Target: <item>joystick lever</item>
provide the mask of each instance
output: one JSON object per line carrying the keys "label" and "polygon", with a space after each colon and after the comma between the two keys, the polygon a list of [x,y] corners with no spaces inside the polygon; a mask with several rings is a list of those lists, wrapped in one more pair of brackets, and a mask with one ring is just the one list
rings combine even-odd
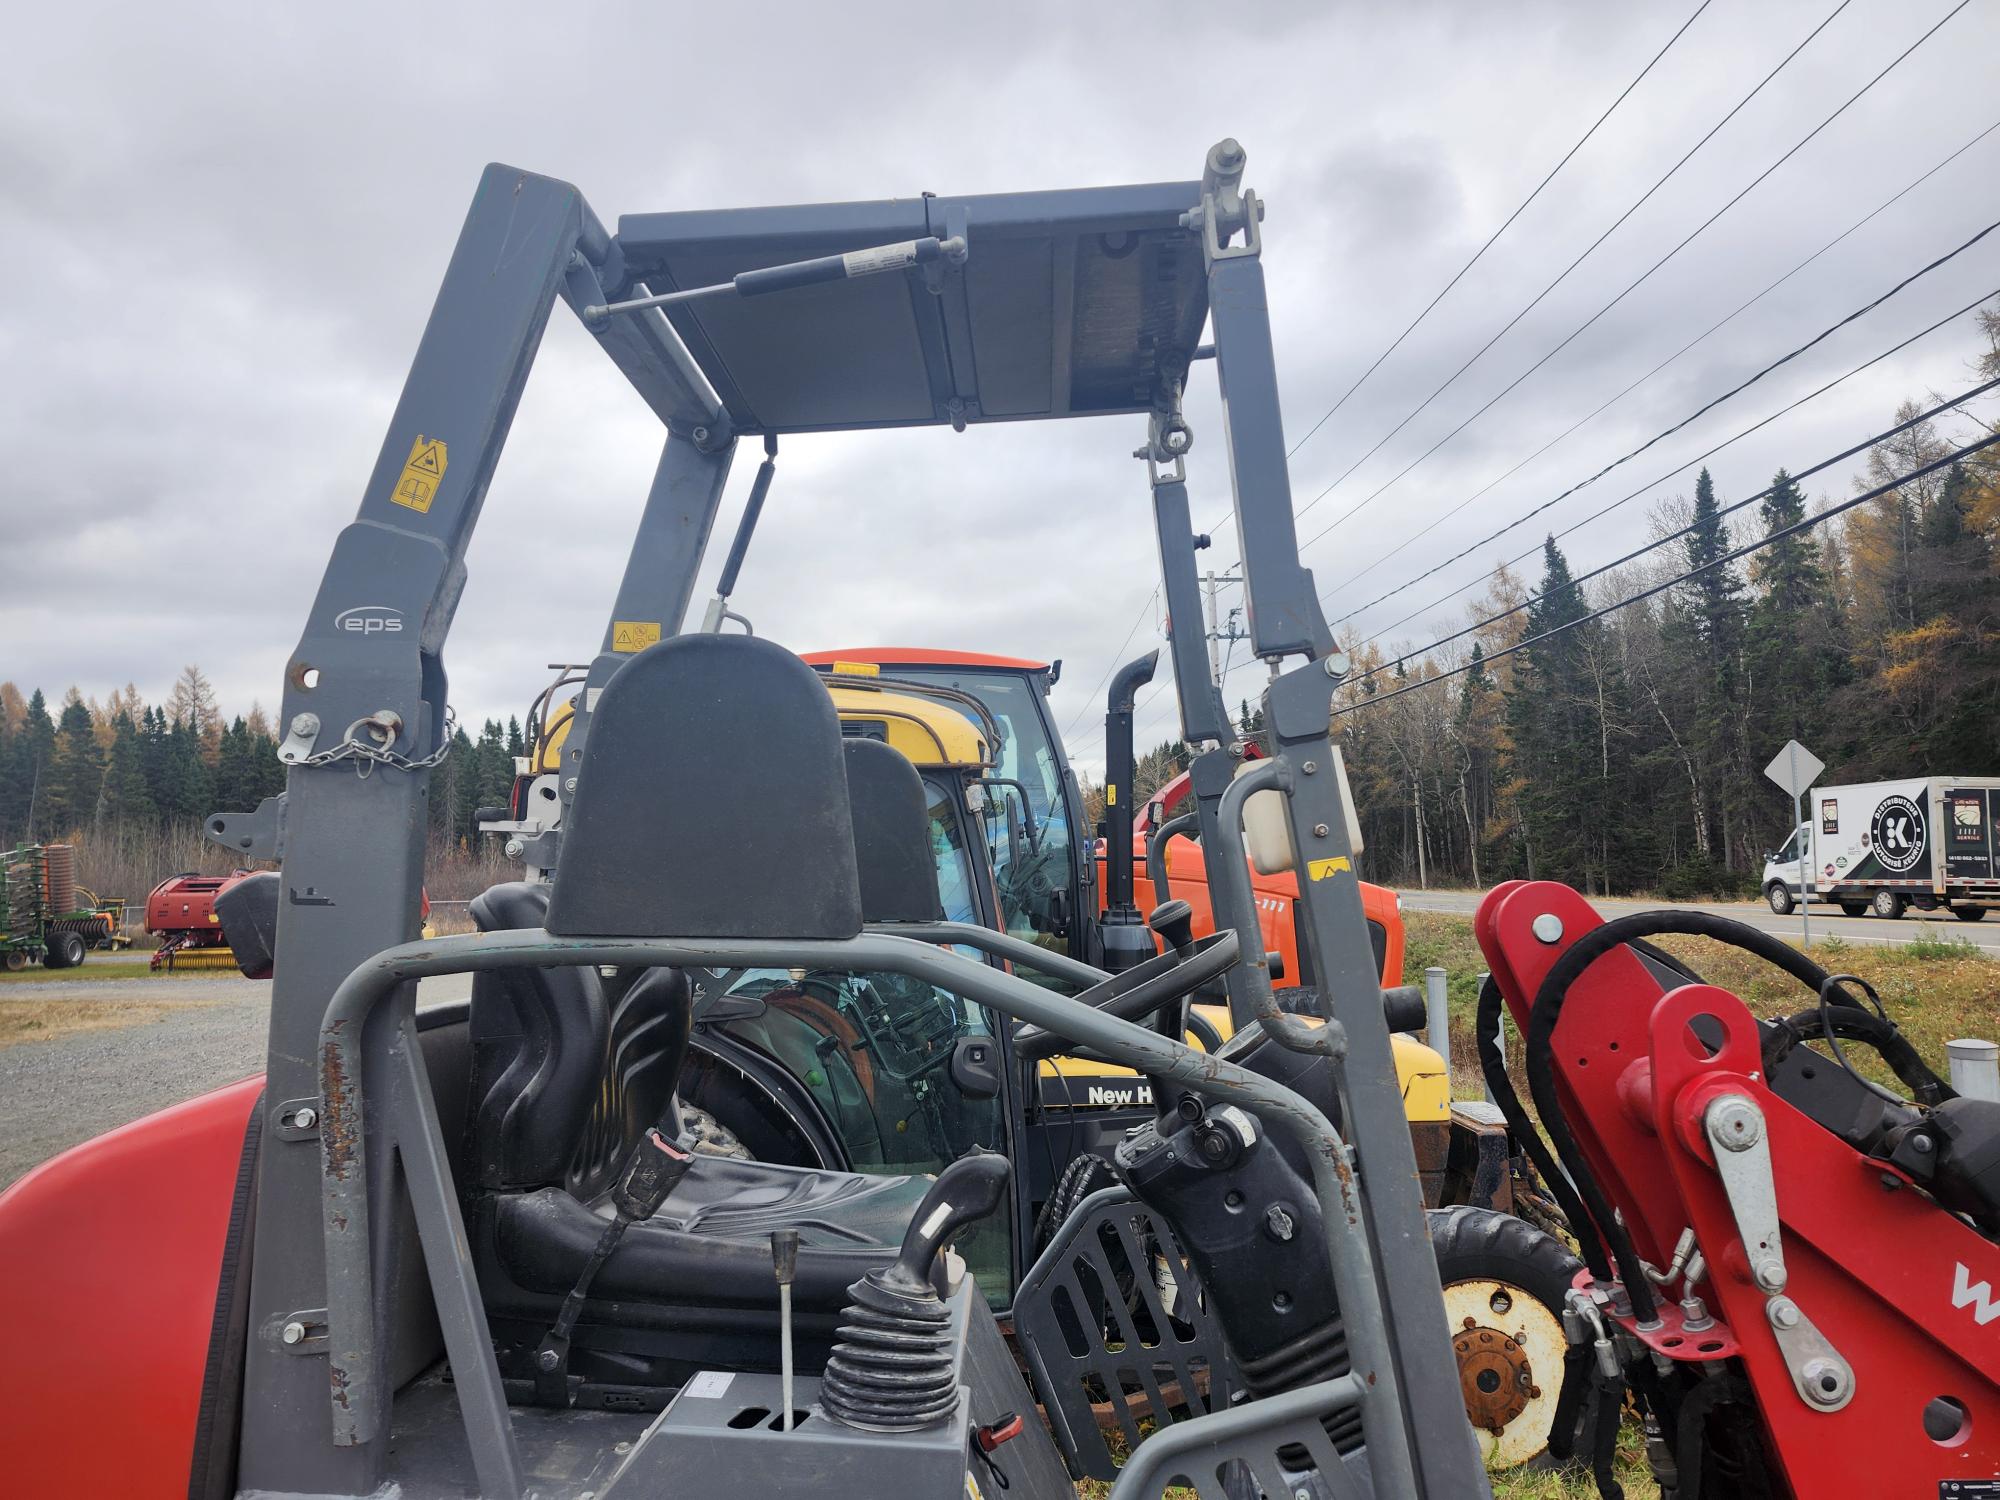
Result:
{"label": "joystick lever", "polygon": [[1000,1206],[1010,1175],[1010,1165],[1002,1154],[976,1148],[944,1169],[921,1201],[905,1234],[896,1261],[882,1274],[886,1282],[912,1290],[930,1285],[932,1267],[939,1251],[949,1244],[963,1228],[993,1213]]}

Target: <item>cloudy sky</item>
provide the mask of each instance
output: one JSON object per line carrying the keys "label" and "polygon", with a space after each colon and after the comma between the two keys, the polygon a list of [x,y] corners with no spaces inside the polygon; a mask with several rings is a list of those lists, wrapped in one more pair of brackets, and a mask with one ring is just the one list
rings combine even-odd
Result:
{"label": "cloudy sky", "polygon": [[[37,6],[9,22],[10,79],[0,103],[0,679],[99,696],[127,681],[160,698],[183,663],[200,663],[231,710],[274,704],[333,536],[354,513],[481,165],[495,159],[575,181],[607,223],[622,212],[1192,178],[1212,140],[1237,135],[1261,196],[1288,435],[1303,435],[1446,283],[1698,4],[1573,4],[1198,6],[824,6]],[[1306,550],[1336,619],[1592,472],[2000,218],[2000,131],[1988,137],[1646,383],[1422,538],[1411,535],[1542,446],[1995,122],[2000,4],[1977,0],[1591,329],[1405,477],[1377,492],[1783,154],[1951,8],[1956,0],[1855,0],[1670,181],[1462,377],[1303,516],[1302,538],[1368,503]],[[1065,659],[1057,708],[1093,767],[1091,685],[1159,636],[1138,420],[791,439],[736,604],[787,646],[926,643]],[[468,557],[472,577],[445,656],[461,720],[522,712],[553,662],[594,650],[659,447],[655,422],[559,306]],[[1472,272],[1292,460],[1297,505],[1311,503],[1567,265],[1823,19],[1837,1],[1716,0]],[[1627,468],[1351,625],[1417,643],[1464,620],[1450,589],[2000,285],[1999,233]],[[1885,426],[1899,398],[1966,386],[1974,335],[1963,318],[1709,460],[1726,499]],[[1198,524],[1229,508],[1210,366],[1189,402]],[[1641,499],[1564,542],[1582,568],[1647,534]],[[731,526],[756,464],[737,462],[722,524]],[[1166,692],[1142,710],[1141,739],[1168,731]],[[1231,701],[1254,682],[1237,654]]]}

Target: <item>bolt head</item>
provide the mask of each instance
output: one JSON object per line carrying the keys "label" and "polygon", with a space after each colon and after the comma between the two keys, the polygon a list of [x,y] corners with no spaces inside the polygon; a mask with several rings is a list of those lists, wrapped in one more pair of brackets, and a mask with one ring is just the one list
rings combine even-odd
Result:
{"label": "bolt head", "polygon": [[1317,769],[1317,761],[1307,760],[1302,763],[1302,772],[1306,775],[1311,775],[1316,773]]}
{"label": "bolt head", "polygon": [[1732,1151],[1744,1151],[1757,1144],[1763,1136],[1763,1125],[1760,1113],[1746,1100],[1739,1097],[1730,1097],[1718,1101],[1709,1108],[1706,1122],[1711,1136],[1719,1146]]}
{"label": "bolt head", "polygon": [[515,838],[511,838],[506,841],[504,852],[509,859],[517,859],[521,857],[524,851],[524,846],[521,840]]}
{"label": "bolt head", "polygon": [[564,780],[563,786],[565,791],[569,793],[574,794],[577,788],[577,778],[573,777],[569,777]]}
{"label": "bolt head", "polygon": [[1329,825],[1322,823],[1317,823],[1314,828],[1314,833],[1316,837],[1324,838],[1328,836],[1330,831]]}
{"label": "bolt head", "polygon": [[1757,1262],[1753,1272],[1754,1281],[1762,1289],[1768,1292],[1775,1292],[1783,1289],[1787,1281],[1786,1274],[1780,1262],[1769,1259],[1762,1259]]}
{"label": "bolt head", "polygon": [[560,1358],[556,1350],[541,1350],[537,1357],[537,1363],[539,1368],[545,1371],[554,1371],[560,1365]]}
{"label": "bolt head", "polygon": [[704,426],[695,426],[692,431],[693,440],[698,444],[705,443],[709,440],[710,433],[708,428]]}
{"label": "bolt head", "polygon": [[293,1116],[293,1123],[296,1128],[303,1129],[313,1129],[317,1124],[318,1118],[316,1109],[310,1106],[306,1106],[298,1109]]}
{"label": "bolt head", "polygon": [[287,1345],[297,1345],[304,1340],[306,1333],[305,1325],[301,1321],[293,1320],[284,1324],[281,1330],[280,1335],[282,1342]]}
{"label": "bolt head", "polygon": [[1345,652],[1335,651],[1323,659],[1323,668],[1328,676],[1337,680],[1343,678],[1348,674],[1351,664],[1350,659]]}
{"label": "bolt head", "polygon": [[319,728],[319,721],[317,715],[310,713],[302,713],[295,716],[290,725],[292,733],[301,736],[316,734]]}
{"label": "bolt head", "polygon": [[1534,918],[1531,925],[1533,936],[1542,943],[1552,945],[1562,940],[1565,929],[1562,920],[1555,913],[1543,912]]}
{"label": "bolt head", "polygon": [[1788,1299],[1781,1298],[1770,1302],[1768,1311],[1771,1322],[1780,1329],[1790,1329],[1798,1326],[1802,1316],[1796,1304]]}

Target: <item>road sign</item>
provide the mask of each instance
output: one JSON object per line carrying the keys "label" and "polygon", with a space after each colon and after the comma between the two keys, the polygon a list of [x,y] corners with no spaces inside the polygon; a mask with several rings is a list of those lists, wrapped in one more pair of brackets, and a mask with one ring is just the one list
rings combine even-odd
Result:
{"label": "road sign", "polygon": [[1793,738],[1764,770],[1764,775],[1795,799],[1805,796],[1825,768],[1824,763]]}
{"label": "road sign", "polygon": [[1810,946],[1810,901],[1814,868],[1812,848],[1812,826],[1809,818],[1807,801],[1811,788],[1825,767],[1821,761],[1795,739],[1790,739],[1765,770],[1766,777],[1786,791],[1797,805],[1802,939],[1805,945]]}

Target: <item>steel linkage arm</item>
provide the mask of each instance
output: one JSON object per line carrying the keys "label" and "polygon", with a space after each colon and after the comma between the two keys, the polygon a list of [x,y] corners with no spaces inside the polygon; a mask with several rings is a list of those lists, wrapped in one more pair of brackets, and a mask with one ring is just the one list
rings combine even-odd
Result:
{"label": "steel linkage arm", "polygon": [[[317,1096],[316,1040],[326,995],[364,957],[415,936],[431,767],[448,749],[443,646],[466,579],[465,553],[554,303],[618,275],[618,249],[574,186],[497,164],[483,173],[356,516],[339,536],[286,675],[280,758],[289,765],[278,946],[287,956],[272,985],[267,1107]],[[309,1153],[285,1138],[269,1141],[258,1166],[262,1227],[253,1246],[251,1327],[278,1327],[326,1301],[315,1221],[319,1179]],[[385,1452],[382,1423],[363,1398],[322,1442],[302,1442],[286,1422],[245,1423],[240,1450],[240,1482],[251,1491],[363,1494],[379,1487]],[[665,325],[607,350],[664,421],[696,425],[722,410]],[[325,1369],[264,1338],[251,1339],[244,1378],[246,1404],[264,1410],[325,1410]],[[384,1018],[360,1042],[376,1068],[387,1067],[398,1029]],[[367,1138],[355,1149],[380,1166],[387,1147]],[[707,470],[726,469],[726,453],[704,459]],[[678,467],[665,502],[681,498]]]}

